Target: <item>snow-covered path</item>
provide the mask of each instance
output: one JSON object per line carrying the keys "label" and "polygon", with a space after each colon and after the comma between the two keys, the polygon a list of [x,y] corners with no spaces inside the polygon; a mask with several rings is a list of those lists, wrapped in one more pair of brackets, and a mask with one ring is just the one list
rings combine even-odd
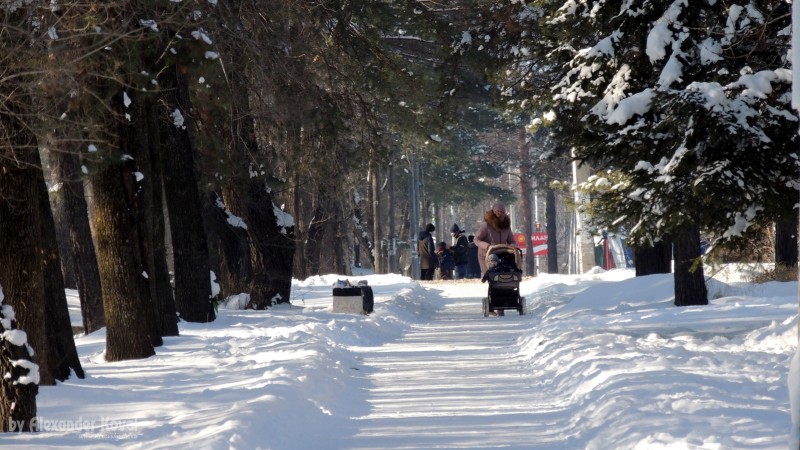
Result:
{"label": "snow-covered path", "polygon": [[[520,283],[530,309],[526,317],[510,311],[503,317],[483,317],[480,302],[488,287],[478,281],[417,283],[399,275],[365,276],[376,295],[375,313],[368,316],[333,313],[331,290],[336,274],[294,284],[292,304],[258,312],[225,306],[214,323],[181,323],[181,336],[168,337],[152,358],[118,362],[104,361],[105,329],[75,339],[87,377],[40,388],[37,402],[40,433],[0,433],[0,448],[31,449],[147,449],[272,450],[429,449],[434,448],[572,450],[774,450],[787,448],[790,418],[787,370],[797,345],[797,283],[731,284],[710,279],[711,305],[676,309],[672,304],[673,281],[670,274],[636,277],[628,271],[597,272],[578,276],[544,275]],[[71,292],[71,311],[80,312],[76,292]]]}
{"label": "snow-covered path", "polygon": [[480,296],[446,300],[429,322],[415,325],[403,338],[376,348],[362,348],[363,364],[361,372],[372,384],[367,398],[372,410],[367,415],[356,420],[357,432],[349,444],[354,448],[486,448],[493,447],[516,448],[531,448],[530,435],[547,436],[550,423],[542,393],[536,389],[532,375],[518,355],[517,340],[535,323],[532,316],[519,316],[516,311],[507,311],[505,317],[484,318],[481,313]]}

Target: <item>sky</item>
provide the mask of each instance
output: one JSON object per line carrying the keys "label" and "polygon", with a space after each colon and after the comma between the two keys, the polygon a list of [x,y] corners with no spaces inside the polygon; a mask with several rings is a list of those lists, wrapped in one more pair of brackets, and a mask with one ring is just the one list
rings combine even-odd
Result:
{"label": "sky", "polygon": [[[483,317],[481,303],[488,285],[477,280],[417,282],[399,275],[321,276],[293,282],[291,303],[265,311],[240,310],[238,298],[221,307],[217,321],[206,324],[181,323],[179,337],[169,337],[150,359],[104,362],[104,329],[75,340],[87,378],[72,378],[56,386],[41,386],[37,399],[40,433],[0,433],[0,447],[19,449],[65,448],[336,449],[522,448],[527,449],[786,449],[793,438],[787,378],[797,343],[797,282],[746,283],[752,270],[729,267],[707,272],[710,306],[674,307],[672,274],[635,277],[632,269],[595,270],[585,275],[540,275],[520,283],[528,314],[508,311],[504,317]],[[375,310],[368,316],[332,312],[332,285],[343,279],[368,282],[375,294]],[[80,323],[76,291],[68,291],[73,322]]]}

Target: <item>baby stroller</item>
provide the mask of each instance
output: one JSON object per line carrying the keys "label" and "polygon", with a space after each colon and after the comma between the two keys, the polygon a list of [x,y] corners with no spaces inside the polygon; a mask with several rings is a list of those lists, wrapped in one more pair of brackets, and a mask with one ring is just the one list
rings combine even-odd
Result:
{"label": "baby stroller", "polygon": [[498,311],[498,315],[504,315],[503,310],[516,309],[522,315],[526,314],[524,298],[519,295],[519,286],[522,276],[520,251],[516,247],[508,245],[494,245],[489,247],[486,258],[487,270],[482,280],[484,282],[489,281],[488,296],[483,299],[483,313],[485,318],[493,312]]}

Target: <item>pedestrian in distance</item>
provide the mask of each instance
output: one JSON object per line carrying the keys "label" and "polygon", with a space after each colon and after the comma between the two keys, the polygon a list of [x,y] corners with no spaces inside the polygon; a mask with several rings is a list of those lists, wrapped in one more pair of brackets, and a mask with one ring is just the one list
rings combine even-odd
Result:
{"label": "pedestrian in distance", "polygon": [[474,241],[474,235],[470,235],[467,237],[468,241],[468,251],[467,255],[468,257],[467,278],[472,279],[476,279],[481,278],[480,271],[480,266],[478,262],[478,248]]}
{"label": "pedestrian in distance", "polygon": [[420,231],[418,238],[418,251],[420,271],[420,280],[433,280],[433,276],[438,265],[438,261],[434,241],[431,233],[435,230],[435,226],[431,223],[429,223],[424,230]]}
{"label": "pedestrian in distance", "polygon": [[455,266],[453,253],[451,249],[447,246],[446,242],[443,241],[438,243],[436,253],[439,265],[439,280],[453,280],[453,271]]}
{"label": "pedestrian in distance", "polygon": [[452,250],[455,267],[454,272],[454,280],[463,279],[467,278],[469,242],[464,231],[459,228],[458,224],[453,224],[450,230],[455,242],[452,247]]}

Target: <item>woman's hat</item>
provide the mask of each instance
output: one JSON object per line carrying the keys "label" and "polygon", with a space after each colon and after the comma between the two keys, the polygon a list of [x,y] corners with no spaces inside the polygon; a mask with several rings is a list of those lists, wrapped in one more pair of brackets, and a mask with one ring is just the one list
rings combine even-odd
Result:
{"label": "woman's hat", "polygon": [[450,230],[452,234],[453,233],[458,233],[462,231],[459,228],[458,224],[453,224]]}
{"label": "woman's hat", "polygon": [[428,223],[430,224],[427,224],[426,229],[427,232],[431,232],[435,231],[435,227],[432,223]]}
{"label": "woman's hat", "polygon": [[498,213],[504,213],[506,212],[506,208],[505,204],[501,201],[497,200],[493,205],[492,208],[493,212]]}

